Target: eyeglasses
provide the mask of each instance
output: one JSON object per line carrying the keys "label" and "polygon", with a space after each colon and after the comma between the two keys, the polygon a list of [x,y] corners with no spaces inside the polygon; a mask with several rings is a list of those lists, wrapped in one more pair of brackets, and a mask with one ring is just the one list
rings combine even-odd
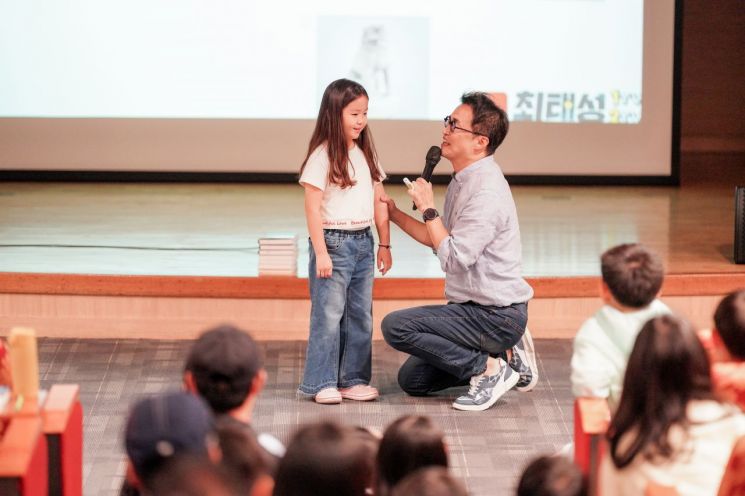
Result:
{"label": "eyeglasses", "polygon": [[452,116],[448,115],[443,120],[444,127],[448,128],[452,134],[456,129],[480,136],[488,137],[487,135],[457,126],[457,120],[452,118]]}

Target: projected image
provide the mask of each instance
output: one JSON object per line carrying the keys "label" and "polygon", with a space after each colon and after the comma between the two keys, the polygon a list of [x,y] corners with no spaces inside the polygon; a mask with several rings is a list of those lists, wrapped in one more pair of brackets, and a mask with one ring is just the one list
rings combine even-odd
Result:
{"label": "projected image", "polygon": [[323,88],[331,81],[344,76],[362,82],[375,102],[370,108],[372,118],[439,120],[457,95],[471,89],[506,94],[506,108],[512,120],[529,122],[635,124],[642,118],[643,0],[474,0],[459,6],[445,0],[379,0],[364,5],[364,16],[346,0],[260,2],[249,0],[171,2],[164,0],[132,0],[124,3],[71,0],[52,5],[42,0],[0,0],[0,117],[90,117],[314,119]]}
{"label": "projected image", "polygon": [[320,18],[318,22],[318,73],[317,92],[319,101],[324,88],[333,80],[344,77],[357,81],[364,86],[371,99],[369,114],[371,118],[410,119],[426,119],[429,115],[429,82],[427,78],[429,71],[429,18],[375,18],[330,16]]}

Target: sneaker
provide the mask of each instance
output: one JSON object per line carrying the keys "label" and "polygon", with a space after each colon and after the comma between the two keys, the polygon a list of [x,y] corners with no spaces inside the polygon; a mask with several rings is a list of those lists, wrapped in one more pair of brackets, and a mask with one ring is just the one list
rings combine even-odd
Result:
{"label": "sneaker", "polygon": [[339,390],[341,397],[345,399],[360,401],[370,401],[379,398],[379,393],[377,389],[371,386],[364,384],[360,384],[347,388],[343,388]]}
{"label": "sneaker", "polygon": [[342,402],[342,396],[339,391],[334,387],[331,387],[320,390],[315,396],[314,399],[316,403],[323,404],[338,404]]}
{"label": "sneaker", "polygon": [[453,404],[453,408],[466,411],[483,411],[494,405],[499,398],[513,387],[519,381],[519,375],[510,368],[501,358],[496,358],[501,369],[497,374],[490,376],[484,374],[476,375],[471,378],[469,390],[467,394],[456,399]]}
{"label": "sneaker", "polygon": [[510,367],[519,374],[519,379],[515,387],[516,390],[524,392],[531,391],[537,384],[539,377],[535,349],[533,343],[532,337],[527,327],[522,338],[512,349],[512,357],[509,362]]}

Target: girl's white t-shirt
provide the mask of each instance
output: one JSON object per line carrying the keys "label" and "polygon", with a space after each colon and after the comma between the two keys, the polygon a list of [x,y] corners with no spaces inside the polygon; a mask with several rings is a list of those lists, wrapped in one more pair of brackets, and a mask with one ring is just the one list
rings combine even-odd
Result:
{"label": "girl's white t-shirt", "polygon": [[[321,210],[322,224],[324,229],[358,230],[373,225],[374,221],[374,186],[366,159],[361,149],[355,144],[353,148],[349,150],[349,176],[357,183],[350,187],[342,188],[336,184],[328,184],[329,162],[328,153],[325,145],[319,146],[309,157],[299,181],[302,186],[305,182],[323,191],[323,196]],[[386,177],[380,165],[376,163],[382,179]]]}

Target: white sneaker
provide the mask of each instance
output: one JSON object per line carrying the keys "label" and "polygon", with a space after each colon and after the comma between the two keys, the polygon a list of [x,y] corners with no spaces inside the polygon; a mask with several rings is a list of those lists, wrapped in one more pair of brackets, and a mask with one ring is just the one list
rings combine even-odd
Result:
{"label": "white sneaker", "polygon": [[500,369],[497,374],[490,376],[484,374],[476,375],[471,378],[470,387],[468,393],[456,399],[452,406],[456,409],[467,411],[483,411],[494,405],[501,396],[512,388],[519,381],[519,374],[514,371],[500,358],[496,358]]}
{"label": "white sneaker", "polygon": [[364,384],[360,384],[347,388],[343,388],[339,390],[340,394],[342,398],[357,401],[370,401],[379,398],[379,393],[377,389],[371,386]]}
{"label": "white sneaker", "polygon": [[315,396],[314,399],[316,403],[323,404],[338,404],[342,402],[342,396],[338,389],[334,387],[331,387],[320,390]]}

